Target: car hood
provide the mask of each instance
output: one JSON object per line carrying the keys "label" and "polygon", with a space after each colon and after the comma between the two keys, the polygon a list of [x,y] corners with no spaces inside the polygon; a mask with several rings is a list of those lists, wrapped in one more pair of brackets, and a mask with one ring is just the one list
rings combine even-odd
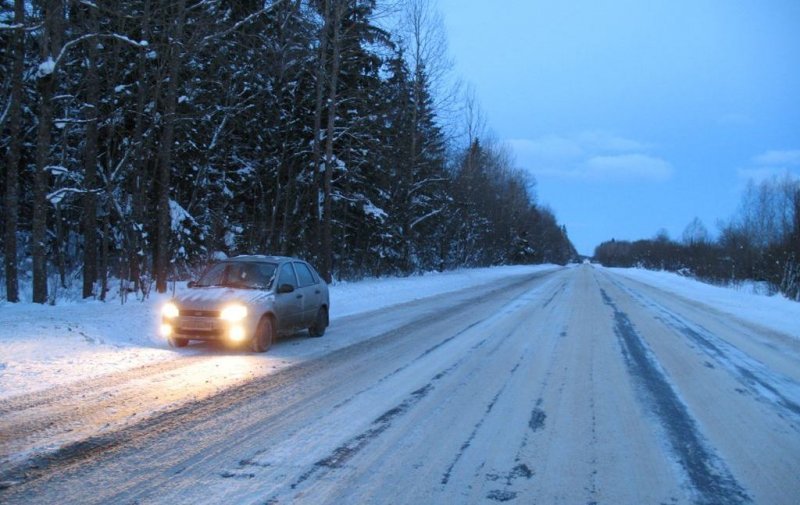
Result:
{"label": "car hood", "polygon": [[180,296],[176,297],[176,301],[179,307],[202,310],[218,310],[224,305],[233,302],[237,302],[245,304],[262,304],[272,299],[274,295],[270,292],[258,290],[250,290],[221,287],[210,287],[208,288],[193,288]]}

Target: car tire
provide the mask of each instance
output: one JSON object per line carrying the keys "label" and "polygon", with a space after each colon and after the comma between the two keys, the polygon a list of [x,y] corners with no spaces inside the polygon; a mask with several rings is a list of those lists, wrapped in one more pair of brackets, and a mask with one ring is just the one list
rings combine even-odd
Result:
{"label": "car tire", "polygon": [[268,316],[263,317],[251,342],[251,348],[253,352],[262,353],[267,351],[272,344],[274,336],[274,331],[272,319]]}
{"label": "car tire", "polygon": [[308,328],[309,335],[312,337],[321,337],[325,334],[326,328],[328,325],[328,315],[327,308],[323,306],[319,309],[314,325]]}
{"label": "car tire", "polygon": [[172,337],[168,337],[168,345],[173,348],[179,348],[186,347],[188,344],[188,339]]}

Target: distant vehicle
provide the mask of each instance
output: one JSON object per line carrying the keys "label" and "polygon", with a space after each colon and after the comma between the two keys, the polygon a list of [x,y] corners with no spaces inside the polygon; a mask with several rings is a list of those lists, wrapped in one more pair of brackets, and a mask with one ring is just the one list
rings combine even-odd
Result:
{"label": "distant vehicle", "polygon": [[322,337],[329,323],[329,288],[313,267],[306,262],[295,258],[268,256],[237,256],[211,265],[197,281],[188,283],[189,290],[171,300],[162,307],[161,333],[172,347],[185,347],[190,340],[223,341],[240,345],[247,343],[254,352],[265,352],[279,335],[293,334],[306,328],[312,337]]}

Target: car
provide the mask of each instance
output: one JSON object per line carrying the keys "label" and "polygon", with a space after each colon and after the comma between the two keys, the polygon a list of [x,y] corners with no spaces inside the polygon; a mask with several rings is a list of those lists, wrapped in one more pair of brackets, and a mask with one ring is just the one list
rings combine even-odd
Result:
{"label": "car", "polygon": [[225,342],[239,346],[247,344],[255,352],[265,352],[278,336],[289,335],[307,329],[311,337],[322,337],[329,324],[330,299],[327,284],[310,264],[297,258],[277,256],[248,255],[230,258],[211,264],[197,281],[190,282],[186,291],[174,297],[161,308],[161,332],[171,347],[184,347],[192,340]]}

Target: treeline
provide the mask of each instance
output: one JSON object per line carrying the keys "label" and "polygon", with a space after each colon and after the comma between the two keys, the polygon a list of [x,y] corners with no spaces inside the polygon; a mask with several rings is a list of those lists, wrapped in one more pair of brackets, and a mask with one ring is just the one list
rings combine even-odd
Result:
{"label": "treeline", "polygon": [[0,0],[0,33],[2,201],[3,272],[7,301],[20,300],[19,284],[32,285],[31,300],[44,304],[58,288],[81,280],[83,297],[105,298],[111,277],[121,279],[123,291],[166,290],[168,279],[181,277],[216,254],[262,253],[306,256],[329,279],[508,263],[567,262],[576,252],[551,212],[534,204],[533,182],[516,170],[503,148],[472,134],[459,146],[443,128],[432,89],[438,73],[429,5],[424,0],[406,0],[394,14],[406,21],[395,33],[376,25],[376,0]]}
{"label": "treeline", "polygon": [[714,282],[724,283],[750,280],[767,283],[773,292],[781,292],[791,299],[800,300],[800,181],[788,175],[765,180],[757,184],[751,181],[744,192],[738,213],[729,222],[721,224],[719,238],[712,241],[706,227],[696,218],[685,228],[681,242],[672,241],[665,232],[659,233],[653,240],[641,240],[633,242],[612,240],[596,247],[594,258],[605,266],[622,267],[638,267],[676,271]]}

